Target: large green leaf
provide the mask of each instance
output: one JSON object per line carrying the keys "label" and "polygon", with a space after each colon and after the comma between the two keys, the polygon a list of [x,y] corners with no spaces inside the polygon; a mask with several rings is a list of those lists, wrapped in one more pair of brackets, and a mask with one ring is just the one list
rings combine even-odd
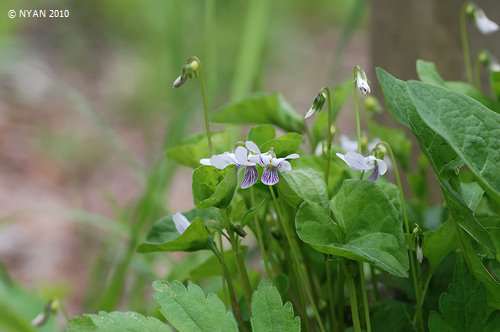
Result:
{"label": "large green leaf", "polygon": [[498,325],[494,326],[486,323],[487,316],[486,293],[484,286],[476,281],[473,276],[468,273],[466,265],[462,259],[458,259],[452,282],[449,287],[449,293],[443,293],[439,300],[439,307],[441,315],[434,311],[431,314],[429,318],[429,328],[431,332],[469,332],[498,331]]}
{"label": "large green leaf", "polygon": [[278,189],[281,197],[292,206],[297,207],[305,200],[315,202],[321,205],[324,209],[328,209],[329,202],[328,197],[327,188],[325,183],[323,174],[311,168],[304,168],[300,169],[294,169],[290,171],[281,173],[281,176],[283,180],[278,183]]}
{"label": "large green leaf", "polygon": [[473,99],[448,89],[410,80],[408,84],[409,93],[419,114],[426,124],[447,141],[448,143],[462,159],[484,189],[500,203],[500,179],[499,175],[500,155],[500,115],[492,111]]}
{"label": "large green leaf", "polygon": [[238,101],[225,106],[211,116],[213,122],[223,123],[246,124],[273,124],[287,131],[302,132],[304,129],[304,122],[302,116],[296,113],[292,108],[279,93],[266,94],[262,93],[254,93]]}
{"label": "large green leaf", "polygon": [[192,178],[192,187],[194,202],[197,208],[202,209],[213,206],[221,208],[227,207],[230,203],[233,197],[237,182],[237,170],[235,166],[229,166],[222,170],[219,170],[212,166],[201,166],[194,170]]}
{"label": "large green leaf", "polygon": [[252,310],[252,314],[251,323],[253,332],[301,332],[300,326],[301,324],[299,316],[294,316],[293,305],[288,301],[284,306],[277,288],[272,285],[271,281],[265,279],[253,293],[251,306]]}
{"label": "large green leaf", "polygon": [[369,262],[390,273],[402,277],[408,277],[409,262],[402,227],[402,223],[396,210],[386,194],[374,183],[359,180],[345,180],[338,194],[329,202],[337,223],[330,218],[329,212],[316,203],[306,201],[301,204],[296,217],[296,229],[300,238],[315,249],[324,253],[345,257],[351,259]]}
{"label": "large green leaf", "polygon": [[215,294],[209,293],[207,297],[199,286],[192,284],[187,288],[179,281],[168,282],[160,281],[153,282],[153,297],[160,307],[160,311],[171,325],[180,332],[225,332],[238,331],[236,323],[231,313],[227,311],[223,303]]}
{"label": "large green leaf", "polygon": [[124,331],[135,332],[170,332],[171,330],[168,326],[159,320],[153,317],[146,317],[138,313],[132,312],[113,312],[109,313],[101,311],[96,315],[84,315],[81,317],[73,318],[69,323],[67,329],[68,332],[120,332]]}
{"label": "large green leaf", "polygon": [[266,142],[275,138],[276,136],[276,132],[275,128],[271,125],[258,125],[253,127],[249,129],[248,134],[248,140],[252,141],[258,145],[259,147],[261,146]]}
{"label": "large green leaf", "polygon": [[[167,150],[167,157],[191,168],[196,168],[200,166],[200,159],[210,157],[207,139],[205,133],[200,133],[187,139],[182,143]],[[233,148],[233,144],[230,139],[230,135],[226,132],[217,132],[212,134],[212,141],[215,154],[219,154],[224,152],[229,151]]]}
{"label": "large green leaf", "polygon": [[138,246],[137,251],[143,253],[157,251],[193,251],[208,248],[207,239],[209,235],[204,223],[208,221],[217,219],[217,208],[211,208],[200,210],[196,208],[182,213],[191,223],[183,234],[179,234],[175,226],[172,215],[164,217],[155,223],[147,236],[146,241]]}
{"label": "large green leaf", "polygon": [[417,74],[422,82],[441,86],[466,95],[476,100],[493,111],[500,112],[500,103],[488,97],[475,87],[467,83],[463,82],[446,81],[440,76],[434,63],[421,60],[417,60]]}
{"label": "large green leaf", "polygon": [[428,260],[433,269],[437,267],[442,260],[458,246],[458,240],[454,221],[450,219],[444,223],[434,232],[429,231],[424,233],[423,254]]}
{"label": "large green leaf", "polygon": [[266,152],[272,148],[278,157],[285,157],[290,154],[297,152],[302,142],[303,138],[300,134],[294,133],[288,133],[277,138],[274,138],[265,142],[260,148],[262,152]]}
{"label": "large green leaf", "polygon": [[460,193],[460,187],[455,170],[463,164],[462,160],[447,142],[427,125],[421,118],[414,105],[412,100],[409,95],[406,83],[395,78],[381,68],[377,68],[377,76],[381,85],[389,111],[395,119],[410,129],[416,137],[423,152],[436,175],[447,204],[448,209],[456,222],[473,237],[476,241],[490,250],[494,252],[494,247],[486,230],[479,223],[476,219],[473,212],[468,207]]}

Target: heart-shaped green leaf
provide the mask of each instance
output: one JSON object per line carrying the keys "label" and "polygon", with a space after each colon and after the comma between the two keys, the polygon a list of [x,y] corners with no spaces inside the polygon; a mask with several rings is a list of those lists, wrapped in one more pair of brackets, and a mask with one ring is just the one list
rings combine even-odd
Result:
{"label": "heart-shaped green leaf", "polygon": [[[196,168],[200,166],[200,159],[205,158],[209,158],[210,156],[207,139],[205,133],[201,133],[188,138],[181,144],[168,149],[166,153],[167,157],[191,168]],[[214,153],[219,154],[232,149],[233,148],[230,136],[227,132],[217,132],[212,134],[212,141],[214,148]]]}
{"label": "heart-shaped green leaf", "polygon": [[272,139],[265,142],[260,148],[263,153],[273,148],[275,153],[277,157],[284,157],[290,154],[297,152],[302,142],[303,138],[300,134],[294,133],[288,133],[277,138]]}
{"label": "heart-shaped green leaf", "polygon": [[278,182],[278,188],[280,195],[286,202],[295,207],[297,207],[305,200],[315,202],[321,205],[324,209],[328,209],[328,195],[326,185],[322,174],[311,168],[303,168],[301,169],[294,169],[290,171],[281,173],[281,176],[284,181]]}
{"label": "heart-shaped green leaf", "polygon": [[203,222],[217,219],[217,208],[209,208],[203,210],[195,209],[182,213],[191,223],[189,227],[185,230],[183,234],[179,234],[175,226],[172,215],[164,217],[154,224],[147,237],[146,241],[138,246],[137,251],[142,253],[158,251],[193,251],[208,248],[207,241],[209,234]]}
{"label": "heart-shaped green leaf", "polygon": [[213,122],[223,123],[246,124],[273,124],[287,131],[303,132],[304,128],[304,122],[302,116],[296,113],[292,108],[279,93],[266,94],[262,93],[254,93],[240,100],[225,106],[211,116]]}
{"label": "heart-shaped green leaf", "polygon": [[419,115],[408,92],[406,83],[395,78],[381,68],[377,68],[377,76],[381,85],[389,111],[393,116],[397,120],[411,130],[417,139],[422,150],[433,170],[441,187],[448,209],[456,222],[474,238],[479,243],[493,252],[494,248],[488,233],[481,224],[477,221],[473,212],[468,207],[460,193],[460,187],[455,169],[463,165],[463,161],[446,141],[426,124]]}
{"label": "heart-shaped green leaf", "polygon": [[408,86],[409,93],[419,114],[426,124],[447,141],[447,142],[464,161],[484,189],[500,203],[500,179],[499,175],[500,155],[500,115],[492,111],[473,99],[462,94],[440,87],[414,81],[409,81]]}
{"label": "heart-shaped green leaf", "polygon": [[237,169],[233,166],[229,166],[222,170],[219,170],[212,166],[202,166],[194,170],[192,178],[192,187],[194,202],[198,209],[203,209],[213,206],[221,208],[227,207],[230,203],[233,197],[237,182]]}
{"label": "heart-shaped green leaf", "polygon": [[330,218],[329,212],[316,203],[306,201],[301,204],[296,217],[296,229],[300,238],[315,249],[321,252],[356,260],[369,262],[390,273],[402,277],[407,277],[409,265],[408,257],[400,218],[396,210],[385,193],[374,183],[359,180],[345,180],[338,194],[329,202],[337,223]]}
{"label": "heart-shaped green leaf", "polygon": [[248,140],[252,141],[258,145],[259,146],[261,146],[266,142],[275,138],[276,136],[276,132],[275,128],[271,125],[258,125],[249,129],[248,136]]}

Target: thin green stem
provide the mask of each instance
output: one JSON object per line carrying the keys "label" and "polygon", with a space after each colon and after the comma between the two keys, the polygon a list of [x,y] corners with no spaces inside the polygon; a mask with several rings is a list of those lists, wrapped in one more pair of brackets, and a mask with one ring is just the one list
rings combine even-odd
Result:
{"label": "thin green stem", "polygon": [[339,261],[338,270],[338,276],[337,293],[339,297],[337,303],[338,301],[338,310],[337,308],[338,314],[339,330],[340,332],[344,332],[345,330],[344,318],[345,298],[344,292],[345,286],[345,278],[343,270],[341,266],[341,263]]}
{"label": "thin green stem", "polygon": [[[254,217],[255,226],[257,238],[261,253],[263,258],[264,266],[268,278],[272,278],[272,276],[270,270],[268,258],[263,239],[263,234],[259,220],[257,214],[255,214]],[[256,206],[254,190],[253,186],[251,187],[250,188],[250,194],[252,206]]]}
{"label": "thin green stem", "polygon": [[330,316],[331,326],[332,330],[336,330],[338,325],[335,313],[335,302],[333,296],[332,282],[331,273],[331,265],[329,261],[329,256],[331,255],[325,255],[326,274],[327,278],[327,289],[329,301]]}
{"label": "thin green stem", "polygon": [[210,154],[210,156],[214,154],[211,136],[211,132],[210,130],[208,110],[207,106],[207,102],[205,82],[203,71],[202,64],[199,58],[195,56],[193,56],[188,59],[188,62],[195,61],[198,63],[199,67],[198,69],[201,88],[203,105],[204,111],[204,118],[207,138]]}
{"label": "thin green stem", "polygon": [[361,146],[361,129],[360,118],[358,100],[357,78],[357,72],[358,68],[359,67],[355,66],[354,71],[354,81],[353,85],[354,99],[355,104],[356,120],[357,137],[358,147],[358,152],[360,155],[362,151]]}
{"label": "thin green stem", "polygon": [[325,87],[320,91],[322,92],[326,92],[327,96],[326,100],[327,102],[328,113],[327,128],[327,146],[326,159],[327,157],[325,176],[325,180],[327,188],[328,188],[329,176],[331,160],[331,155],[332,133],[332,118],[331,99],[330,90],[326,87]]}
{"label": "thin green stem", "polygon": [[470,271],[472,268],[472,266],[468,256],[467,253],[464,240],[462,236],[460,227],[457,222],[455,225],[456,227],[457,237],[458,235],[460,247],[464,256],[466,263]]}
{"label": "thin green stem", "polygon": [[370,265],[371,279],[373,289],[373,293],[374,301],[376,302],[379,300],[380,296],[378,288],[378,282],[377,280],[375,267],[372,265]]}
{"label": "thin green stem", "polygon": [[344,274],[345,278],[346,278],[349,290],[349,294],[351,310],[352,317],[354,330],[356,332],[361,332],[361,327],[359,317],[357,300],[356,293],[356,289],[354,281],[347,268],[345,263],[345,259],[341,257],[341,264]]}
{"label": "thin green stem", "polygon": [[241,280],[243,289],[248,306],[249,311],[251,307],[252,288],[249,279],[248,274],[242,254],[240,249],[239,240],[235,235],[234,231],[231,228],[231,221],[230,221],[226,211],[223,209],[224,226],[226,229],[232,249],[233,255],[236,263],[236,267]]}
{"label": "thin green stem", "polygon": [[370,313],[368,303],[366,285],[365,283],[364,268],[363,262],[359,262],[360,283],[361,287],[363,301],[363,305],[366,324],[367,332],[371,332],[371,328]]}
{"label": "thin green stem", "polygon": [[471,5],[468,1],[461,7],[460,20],[460,24],[461,38],[465,64],[466,68],[467,80],[469,84],[473,84],[473,79],[472,66],[470,57],[470,53],[467,34],[466,28],[466,24],[467,8]]}
{"label": "thin green stem", "polygon": [[234,313],[239,323],[241,329],[246,332],[248,330],[244,322],[240,312],[232,281],[230,274],[217,248],[214,243],[210,241],[211,248],[218,260],[221,265],[222,270],[224,275],[227,282],[228,288],[230,294],[231,302],[231,306]]}
{"label": "thin green stem", "polygon": [[[220,249],[222,254],[221,257],[222,262],[224,263],[224,254],[223,241],[222,234],[219,233],[218,236]],[[224,274],[220,277],[222,277],[222,293],[224,301],[224,303],[225,303],[227,296],[226,291],[226,287],[225,278]]]}
{"label": "thin green stem", "polygon": [[273,189],[272,186],[268,186],[270,191],[278,214],[278,218],[285,233],[292,255],[292,257],[297,268],[300,278],[303,283],[305,290],[319,326],[319,327],[322,332],[326,332],[318,310],[314,301],[312,294],[311,287],[306,275],[303,270],[298,255],[296,245],[297,245],[294,240],[286,222],[284,219]]}
{"label": "thin green stem", "polygon": [[479,90],[481,89],[481,63],[479,55],[481,54],[479,54],[475,57],[474,64],[474,83],[475,87]]}
{"label": "thin green stem", "polygon": [[[379,145],[384,145],[388,149],[394,168],[399,192],[405,226],[407,241],[410,241],[411,236],[404,195],[403,191],[397,163],[394,155],[392,150],[390,146],[387,142],[381,141],[375,146],[375,150]],[[418,281],[416,273],[415,260],[413,252],[410,245],[409,246],[408,251],[409,255],[410,265],[412,276],[416,299],[417,305],[417,312],[421,313],[420,309],[419,304],[421,304],[420,297],[420,289],[418,286]],[[421,315],[418,320],[422,320]]]}

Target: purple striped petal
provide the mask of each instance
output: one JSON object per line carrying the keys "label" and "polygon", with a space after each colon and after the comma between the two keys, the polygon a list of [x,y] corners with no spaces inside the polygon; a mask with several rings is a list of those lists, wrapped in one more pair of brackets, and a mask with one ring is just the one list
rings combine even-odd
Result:
{"label": "purple striped petal", "polygon": [[376,165],[371,174],[368,178],[367,181],[374,182],[378,179],[379,175],[379,169],[378,165]]}
{"label": "purple striped petal", "polygon": [[278,169],[274,167],[266,167],[262,175],[261,181],[266,185],[273,185],[277,183],[278,183],[279,179],[278,174]]}
{"label": "purple striped petal", "polygon": [[250,187],[257,181],[258,176],[258,172],[256,167],[254,166],[247,166],[245,172],[241,187],[243,189]]}

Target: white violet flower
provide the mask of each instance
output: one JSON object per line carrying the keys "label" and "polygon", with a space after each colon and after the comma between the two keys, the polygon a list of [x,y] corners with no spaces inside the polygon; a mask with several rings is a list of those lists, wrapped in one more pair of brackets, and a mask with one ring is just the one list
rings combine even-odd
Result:
{"label": "white violet flower", "polygon": [[190,223],[188,219],[182,214],[180,212],[176,212],[172,217],[177,231],[181,234],[183,234],[190,225]]}
{"label": "white violet flower", "polygon": [[299,158],[299,154],[291,154],[283,158],[277,158],[273,150],[273,149],[263,154],[260,151],[257,145],[253,142],[247,140],[246,145],[247,149],[256,155],[250,155],[249,159],[257,163],[264,168],[261,180],[265,185],[273,185],[279,182],[278,172],[284,172],[292,170],[291,164],[286,159],[294,159]]}
{"label": "white violet flower", "polygon": [[351,169],[356,170],[368,171],[373,169],[371,174],[367,180],[373,182],[377,180],[378,176],[386,173],[387,169],[387,165],[384,160],[379,159],[372,155],[365,157],[357,152],[349,151],[344,155],[339,153],[335,154],[346,163]]}
{"label": "white violet flower", "polygon": [[356,66],[357,70],[356,71],[356,82],[357,88],[361,93],[365,95],[370,93],[371,92],[367,77],[365,72],[358,66]]}
{"label": "white violet flower", "polygon": [[220,170],[230,165],[236,165],[237,168],[246,167],[244,177],[241,186],[242,190],[253,185],[257,180],[258,176],[258,172],[256,168],[256,163],[250,160],[248,152],[246,148],[242,146],[238,146],[234,153],[225,152],[222,154],[215,155],[210,158],[205,158],[200,160],[200,164],[206,165],[213,166]]}
{"label": "white violet flower", "polygon": [[483,10],[479,8],[475,8],[473,15],[474,22],[481,33],[486,35],[497,31],[499,28],[498,24],[494,22],[489,19],[488,18]]}

